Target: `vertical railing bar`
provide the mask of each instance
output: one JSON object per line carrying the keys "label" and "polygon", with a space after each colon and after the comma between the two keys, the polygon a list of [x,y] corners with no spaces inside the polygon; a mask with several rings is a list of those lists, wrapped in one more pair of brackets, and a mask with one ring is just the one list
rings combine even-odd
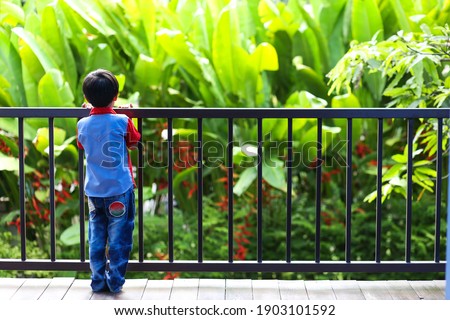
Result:
{"label": "vertical railing bar", "polygon": [[287,162],[287,184],[286,207],[286,262],[291,263],[291,248],[292,226],[292,174],[293,152],[293,122],[292,118],[288,118],[288,131]]}
{"label": "vertical railing bar", "polygon": [[203,158],[203,135],[202,118],[198,118],[198,139],[197,137],[198,142],[197,165],[198,165],[197,170],[197,186],[198,184],[197,193],[197,202],[198,224],[198,262],[203,262],[203,162],[202,164]]}
{"label": "vertical railing bar", "polygon": [[234,250],[234,237],[233,239],[234,231],[234,215],[233,210],[234,212],[233,205],[234,198],[233,191],[233,177],[234,173],[233,166],[233,118],[228,118],[228,143],[227,148],[228,155],[227,153],[228,171],[228,260],[230,263],[233,262]]}
{"label": "vertical railing bar", "polygon": [[257,131],[258,139],[258,144],[257,151],[258,155],[257,174],[257,260],[260,264],[262,261],[262,243],[263,245],[262,236],[262,230],[263,220],[262,209],[263,195],[262,188],[263,184],[262,182],[263,176],[262,178],[263,170],[263,148],[262,150],[263,142],[263,129],[262,131],[263,119],[258,117],[258,133]]}
{"label": "vertical railing bar", "polygon": [[169,262],[174,262],[174,246],[173,223],[173,144],[173,136],[172,138],[173,130],[173,122],[172,118],[168,118],[168,134],[167,138],[168,140],[168,201],[168,225],[169,247]]}
{"label": "vertical railing bar", "polygon": [[50,185],[49,190],[50,194],[49,198],[50,204],[50,246],[51,244],[50,253],[50,257],[51,261],[56,261],[56,243],[55,220],[55,166],[54,143],[54,118],[50,116],[49,121],[49,175]]}
{"label": "vertical railing bar", "polygon": [[317,118],[317,148],[316,171],[316,214],[315,221],[316,219],[315,226],[316,229],[315,234],[315,262],[319,263],[321,258],[320,257],[321,245],[320,241],[321,237],[321,196],[322,174],[322,149],[323,133],[322,129],[323,119],[321,118]]}
{"label": "vertical railing bar", "polygon": [[440,235],[441,221],[441,201],[442,179],[442,161],[443,161],[442,157],[443,127],[443,119],[438,117],[437,140],[437,157],[436,170],[437,174],[436,185],[436,198],[435,229],[435,247],[434,258],[435,262],[440,262],[440,239],[441,233]]}
{"label": "vertical railing bar", "polygon": [[85,203],[84,180],[84,150],[78,147],[78,175],[79,197],[79,210],[80,232],[80,261],[83,262],[86,260],[86,252],[85,225],[84,220],[85,222]]}
{"label": "vertical railing bar", "polygon": [[378,129],[377,136],[378,134],[377,143],[377,187],[376,210],[376,222],[375,259],[378,264],[381,260],[381,246],[382,224],[382,182],[383,148],[383,119],[379,117],[378,122]]}
{"label": "vertical railing bar", "polygon": [[24,118],[20,117],[18,119],[18,133],[19,157],[19,199],[20,219],[20,223],[21,253],[21,260],[26,262],[26,219],[25,196],[25,166],[24,143]]}
{"label": "vertical railing bar", "polygon": [[144,187],[143,178],[143,170],[144,166],[143,153],[143,139],[142,135],[143,129],[143,121],[142,117],[137,119],[138,125],[138,130],[141,135],[140,140],[138,144],[138,166],[137,170],[138,180],[138,237],[138,256],[139,262],[144,262],[144,225],[143,202],[143,185]]}
{"label": "vertical railing bar", "polygon": [[407,120],[407,146],[408,150],[407,159],[407,188],[406,211],[406,219],[405,242],[405,260],[407,263],[411,262],[411,240],[412,218],[412,205],[413,189],[412,185],[413,165],[413,139],[414,135],[413,128],[413,121],[415,121],[411,118]]}
{"label": "vertical railing bar", "polygon": [[351,231],[352,205],[352,143],[353,145],[352,137],[353,129],[352,118],[347,118],[347,146],[346,159],[347,163],[346,174],[346,219],[345,254],[345,259],[347,263],[351,262]]}

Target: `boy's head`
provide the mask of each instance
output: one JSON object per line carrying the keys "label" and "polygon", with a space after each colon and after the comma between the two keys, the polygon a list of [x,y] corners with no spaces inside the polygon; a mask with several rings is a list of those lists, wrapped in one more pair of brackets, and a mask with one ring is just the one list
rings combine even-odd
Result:
{"label": "boy's head", "polygon": [[109,71],[101,69],[98,69],[88,74],[85,78],[82,87],[84,95],[86,99],[92,106],[97,107],[107,107],[111,105],[117,98],[118,94],[119,86],[118,82],[115,76]]}

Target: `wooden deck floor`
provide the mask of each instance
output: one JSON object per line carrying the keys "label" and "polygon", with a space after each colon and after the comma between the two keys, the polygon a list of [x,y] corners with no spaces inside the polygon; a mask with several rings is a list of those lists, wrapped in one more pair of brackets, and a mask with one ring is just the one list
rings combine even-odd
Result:
{"label": "wooden deck floor", "polygon": [[23,279],[0,278],[0,300],[445,300],[445,280],[425,281],[357,281],[353,280],[341,281],[326,280],[316,281],[299,281],[231,279],[186,279],[164,280],[128,279],[122,291],[118,294],[104,293],[93,293],[90,288],[90,280],[83,280],[71,278],[36,279],[35,278]]}

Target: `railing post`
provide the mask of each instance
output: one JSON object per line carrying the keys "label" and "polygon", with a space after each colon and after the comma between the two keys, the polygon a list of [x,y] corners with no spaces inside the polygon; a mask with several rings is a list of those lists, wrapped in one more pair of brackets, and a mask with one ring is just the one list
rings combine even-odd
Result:
{"label": "railing post", "polygon": [[21,260],[25,262],[27,258],[26,249],[26,219],[25,196],[25,164],[24,141],[24,118],[20,117],[18,120],[18,125],[19,147],[19,187],[20,225],[21,251]]}
{"label": "railing post", "polygon": [[56,233],[55,200],[55,165],[54,142],[54,118],[50,116],[49,121],[49,172],[50,188],[49,186],[50,193],[49,197],[50,215],[50,258],[53,263],[56,259]]}
{"label": "railing post", "polygon": [[168,117],[168,134],[167,138],[168,144],[168,150],[167,148],[168,154],[168,239],[169,261],[172,262],[174,261],[174,239],[173,224],[174,226],[173,217],[173,157],[173,119]]}
{"label": "railing post", "polygon": [[234,259],[233,260],[234,250],[234,240],[233,236],[234,232],[234,207],[233,200],[234,202],[233,187],[233,176],[234,172],[233,163],[233,118],[228,118],[228,140],[227,151],[228,173],[227,179],[228,183],[228,262],[232,263]]}
{"label": "railing post", "polygon": [[[450,301],[450,264],[449,262],[450,252],[450,203],[450,183],[447,188],[448,193],[447,198],[447,236],[446,257],[446,268],[445,272],[446,276],[446,299]],[[449,164],[448,168],[450,168],[450,151],[449,153],[448,164]],[[450,182],[450,181],[450,178],[448,181]],[[449,117],[450,119],[450,114]]]}
{"label": "railing post", "polygon": [[144,220],[143,205],[144,201],[143,197],[143,185],[144,187],[143,178],[144,161],[143,152],[144,152],[143,145],[143,119],[138,117],[138,130],[141,135],[140,140],[138,144],[138,166],[137,170],[138,182],[138,250],[139,262],[144,262]]}

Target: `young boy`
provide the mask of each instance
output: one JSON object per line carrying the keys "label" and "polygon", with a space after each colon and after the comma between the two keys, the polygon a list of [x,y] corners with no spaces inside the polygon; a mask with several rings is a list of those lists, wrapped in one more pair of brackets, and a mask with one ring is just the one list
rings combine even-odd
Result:
{"label": "young boy", "polygon": [[[132,237],[134,226],[135,206],[134,189],[135,185],[132,170],[132,165],[127,149],[136,145],[140,138],[140,134],[126,115],[116,114],[113,109],[114,103],[117,99],[119,85],[114,75],[108,71],[99,69],[88,74],[83,82],[83,91],[85,99],[92,105],[89,117],[82,118],[77,124],[78,136],[78,147],[85,150],[86,164],[85,193],[88,197],[89,213],[89,254],[91,273],[91,287],[94,292],[109,291],[116,293],[120,291],[125,281],[125,275],[130,253],[132,246]],[[106,249],[108,242],[109,269],[107,267]]]}

